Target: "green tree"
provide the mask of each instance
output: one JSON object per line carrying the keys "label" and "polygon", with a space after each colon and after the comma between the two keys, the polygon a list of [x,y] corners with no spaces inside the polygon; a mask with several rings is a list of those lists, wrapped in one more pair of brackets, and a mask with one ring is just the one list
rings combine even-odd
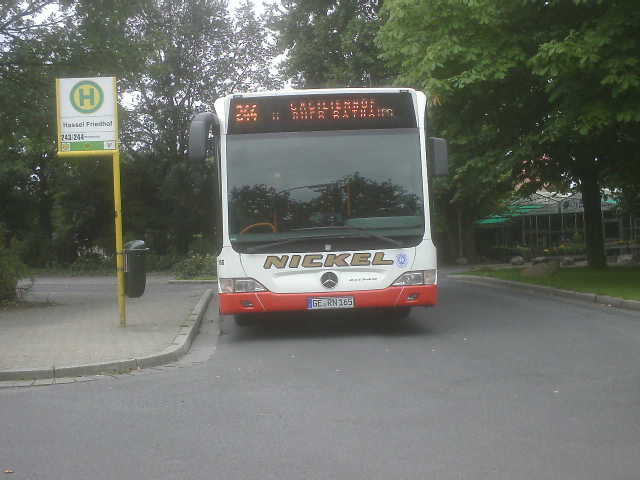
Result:
{"label": "green tree", "polygon": [[333,86],[378,86],[389,82],[392,76],[385,66],[378,58],[380,52],[374,41],[380,24],[379,11],[382,0],[284,0],[281,7],[273,7],[274,15],[273,26],[279,33],[279,49],[288,54],[283,66],[283,72],[287,78],[291,78],[296,86],[309,88]]}
{"label": "green tree", "polygon": [[552,37],[541,45],[529,62],[533,73],[546,80],[545,89],[551,105],[547,115],[540,120],[540,133],[528,139],[529,143],[540,142],[551,155],[556,179],[563,175],[569,180],[577,182],[582,193],[585,210],[587,254],[590,265],[600,267],[606,264],[601,223],[601,187],[615,180],[615,174],[622,168],[626,170],[630,160],[636,165],[640,157],[638,151],[640,119],[640,39],[640,13],[635,2],[631,0],[619,0],[614,2],[575,0],[567,7],[556,1],[552,6],[555,13],[562,14],[563,23],[556,19]]}
{"label": "green tree", "polygon": [[435,109],[438,125],[451,142],[453,155],[488,161],[492,157],[502,172],[507,167],[514,169],[513,181],[521,181],[525,191],[546,182],[566,186],[575,184],[581,189],[585,203],[588,260],[591,266],[602,267],[605,263],[603,239],[600,224],[600,186],[636,139],[639,103],[638,90],[638,30],[640,18],[632,0],[610,2],[585,0],[536,2],[525,0],[477,0],[465,2],[450,0],[387,0],[383,12],[387,20],[378,37],[385,59],[402,72],[398,80],[425,88],[442,105]]}
{"label": "green tree", "polygon": [[248,1],[243,4],[233,18],[226,10],[226,2],[218,0],[83,0],[41,1],[9,1],[0,6],[0,222],[5,225],[9,237],[19,240],[23,254],[33,265],[51,262],[54,251],[58,261],[71,262],[84,247],[100,246],[112,250],[111,163],[106,159],[60,159],[55,152],[55,116],[54,79],[60,77],[116,75],[121,96],[121,136],[123,153],[125,230],[137,236],[155,232],[163,250],[186,250],[193,234],[212,231],[214,171],[211,165],[190,165],[186,160],[186,134],[192,114],[211,107],[215,98],[233,91],[278,86],[278,78],[269,71],[275,51],[263,21],[255,16]]}
{"label": "green tree", "polygon": [[66,38],[64,26],[66,11],[62,9],[45,16],[46,8],[57,2],[43,0],[28,2],[8,1],[0,9],[0,222],[4,223],[10,237],[21,241],[23,254],[30,264],[40,264],[46,261],[53,232],[52,216],[54,183],[58,170],[54,154],[55,126],[55,108],[53,82],[63,63],[60,53],[65,51]]}
{"label": "green tree", "polygon": [[[135,205],[134,213],[142,213],[129,218],[129,227],[138,231],[168,232],[170,244],[181,253],[186,253],[194,233],[212,236],[215,204],[215,166],[207,163],[195,165],[187,161],[188,128],[193,114],[206,109],[212,110],[215,99],[230,92],[278,87],[281,83],[270,71],[270,63],[276,52],[263,21],[256,17],[250,2],[244,1],[232,19],[224,2],[209,0],[158,0],[147,3],[134,21],[144,58],[144,72],[126,82],[126,91],[133,99],[133,104],[125,114],[123,141],[126,151],[127,172],[125,205]],[[148,197],[142,198],[139,192],[147,192]],[[149,208],[145,215],[143,205]]]}

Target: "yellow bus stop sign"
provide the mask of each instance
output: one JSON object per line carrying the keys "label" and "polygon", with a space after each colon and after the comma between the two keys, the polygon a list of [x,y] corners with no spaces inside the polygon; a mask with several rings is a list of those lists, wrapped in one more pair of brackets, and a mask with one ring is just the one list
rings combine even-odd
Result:
{"label": "yellow bus stop sign", "polygon": [[57,102],[58,146],[58,154],[69,155],[87,153],[91,155],[109,155],[118,149],[118,132],[116,78],[112,77],[94,77],[90,78],[65,78],[56,80]]}

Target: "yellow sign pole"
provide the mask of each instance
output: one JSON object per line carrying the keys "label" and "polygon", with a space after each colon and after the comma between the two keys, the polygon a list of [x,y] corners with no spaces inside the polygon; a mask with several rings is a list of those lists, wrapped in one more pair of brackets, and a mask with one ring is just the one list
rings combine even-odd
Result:
{"label": "yellow sign pole", "polygon": [[113,154],[114,197],[115,217],[116,256],[117,277],[118,285],[118,302],[121,328],[126,326],[125,278],[123,237],[122,228],[121,191],[120,178],[121,180],[120,169],[120,153],[117,149]]}

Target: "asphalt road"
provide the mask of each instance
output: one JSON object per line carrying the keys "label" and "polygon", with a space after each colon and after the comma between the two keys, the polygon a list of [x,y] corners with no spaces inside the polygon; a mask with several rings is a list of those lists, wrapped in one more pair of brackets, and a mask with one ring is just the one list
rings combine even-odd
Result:
{"label": "asphalt road", "polygon": [[134,375],[68,385],[0,390],[0,469],[13,469],[12,479],[279,479],[433,479],[454,480],[487,479],[637,480],[640,476],[640,314],[547,297],[535,297],[508,290],[466,284],[445,278],[441,282],[441,303],[437,308],[415,312],[410,319],[394,326],[369,314],[282,319],[266,326],[239,329],[227,320],[216,344],[216,324],[207,322],[191,353],[177,365]]}

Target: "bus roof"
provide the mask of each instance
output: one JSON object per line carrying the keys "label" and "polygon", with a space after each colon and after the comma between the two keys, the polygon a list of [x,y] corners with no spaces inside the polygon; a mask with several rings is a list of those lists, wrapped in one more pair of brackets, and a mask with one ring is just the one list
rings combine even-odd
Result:
{"label": "bus roof", "polygon": [[243,98],[271,96],[301,95],[312,94],[325,94],[329,93],[344,94],[380,93],[386,93],[415,92],[413,88],[398,87],[362,88],[358,88],[335,88],[313,89],[285,89],[273,91],[265,91],[238,93],[230,94],[223,98]]}

